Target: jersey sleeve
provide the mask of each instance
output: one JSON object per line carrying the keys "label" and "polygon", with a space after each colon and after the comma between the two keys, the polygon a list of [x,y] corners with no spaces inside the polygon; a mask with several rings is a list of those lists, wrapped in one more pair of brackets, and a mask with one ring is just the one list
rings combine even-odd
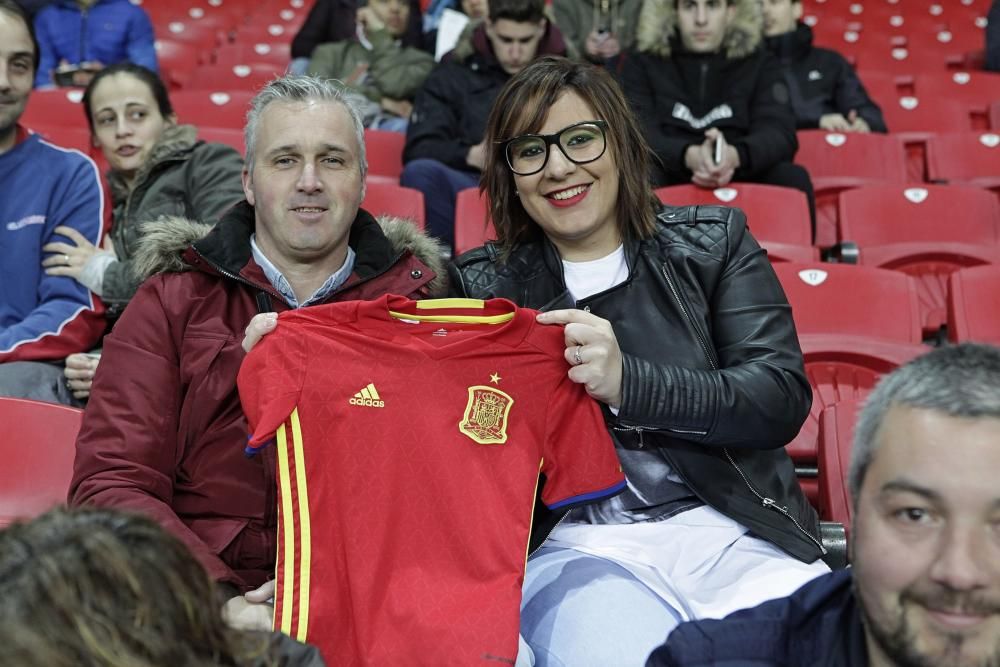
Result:
{"label": "jersey sleeve", "polygon": [[302,336],[291,322],[283,322],[283,317],[279,315],[278,325],[275,331],[263,338],[244,360],[238,376],[238,385],[241,402],[248,422],[250,434],[245,453],[252,455],[267,444],[294,409],[298,401],[307,368],[306,351]]}
{"label": "jersey sleeve", "polygon": [[542,472],[547,476],[541,500],[551,509],[562,509],[597,501],[615,495],[625,488],[625,477],[598,403],[587,395],[583,386],[571,381],[564,372],[562,379],[553,394],[549,404],[546,435],[543,451]]}

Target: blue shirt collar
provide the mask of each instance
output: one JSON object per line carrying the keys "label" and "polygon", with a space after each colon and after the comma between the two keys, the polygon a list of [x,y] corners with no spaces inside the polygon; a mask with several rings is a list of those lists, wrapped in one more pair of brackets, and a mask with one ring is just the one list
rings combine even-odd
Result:
{"label": "blue shirt collar", "polygon": [[310,297],[300,304],[287,280],[276,266],[264,255],[255,242],[255,233],[250,238],[251,248],[254,260],[262,269],[267,279],[292,308],[296,308],[308,306],[325,299],[344,283],[352,273],[356,255],[352,248],[348,245],[346,258],[341,268],[330,276]]}

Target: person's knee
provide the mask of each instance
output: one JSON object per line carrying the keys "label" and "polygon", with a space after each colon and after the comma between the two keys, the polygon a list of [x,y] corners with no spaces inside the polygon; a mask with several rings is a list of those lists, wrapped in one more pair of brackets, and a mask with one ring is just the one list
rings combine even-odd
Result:
{"label": "person's knee", "polygon": [[766,172],[764,180],[769,183],[776,185],[781,185],[798,189],[806,193],[811,196],[813,191],[810,175],[804,167],[790,162],[783,162],[775,165]]}
{"label": "person's knee", "polygon": [[439,161],[427,158],[422,158],[406,163],[400,177],[400,185],[420,189],[431,184],[446,182],[446,166]]}
{"label": "person's knee", "polygon": [[537,667],[554,667],[566,665],[642,664],[652,648],[659,644],[680,620],[680,614],[625,568],[604,559],[582,556],[555,560],[542,565],[543,570],[527,582],[521,617],[521,631],[533,650]]}

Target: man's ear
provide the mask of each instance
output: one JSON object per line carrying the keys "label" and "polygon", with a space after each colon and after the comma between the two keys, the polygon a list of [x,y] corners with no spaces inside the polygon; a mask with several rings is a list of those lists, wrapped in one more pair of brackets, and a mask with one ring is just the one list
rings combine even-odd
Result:
{"label": "man's ear", "polygon": [[793,15],[796,21],[801,20],[803,13],[803,4],[800,0],[799,2],[793,2]]}
{"label": "man's ear", "polygon": [[244,167],[241,177],[244,192],[246,199],[250,205],[255,206],[255,201],[252,184],[252,176],[246,167]]}

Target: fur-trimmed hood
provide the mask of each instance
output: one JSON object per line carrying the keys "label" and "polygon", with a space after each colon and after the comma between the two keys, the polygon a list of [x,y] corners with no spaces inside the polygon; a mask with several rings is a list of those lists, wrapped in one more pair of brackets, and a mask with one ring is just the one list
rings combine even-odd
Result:
{"label": "fur-trimmed hood", "polygon": [[[133,259],[133,272],[140,281],[158,273],[175,273],[194,269],[184,258],[185,251],[196,242],[206,237],[214,226],[180,217],[163,217],[158,220],[142,224],[142,241]],[[446,272],[443,257],[443,246],[436,240],[423,233],[411,221],[393,216],[378,216],[376,220],[396,255],[408,249],[422,262],[435,273],[436,277],[430,284],[430,292],[436,296],[443,295],[446,288]]]}
{"label": "fur-trimmed hood", "polygon": [[[645,0],[640,15],[637,33],[637,50],[668,58],[671,53],[671,40],[677,37],[677,0]],[[762,20],[756,4],[757,0],[734,0],[735,15],[727,29],[722,45],[727,58],[734,59],[746,57],[758,47],[762,40]]]}

